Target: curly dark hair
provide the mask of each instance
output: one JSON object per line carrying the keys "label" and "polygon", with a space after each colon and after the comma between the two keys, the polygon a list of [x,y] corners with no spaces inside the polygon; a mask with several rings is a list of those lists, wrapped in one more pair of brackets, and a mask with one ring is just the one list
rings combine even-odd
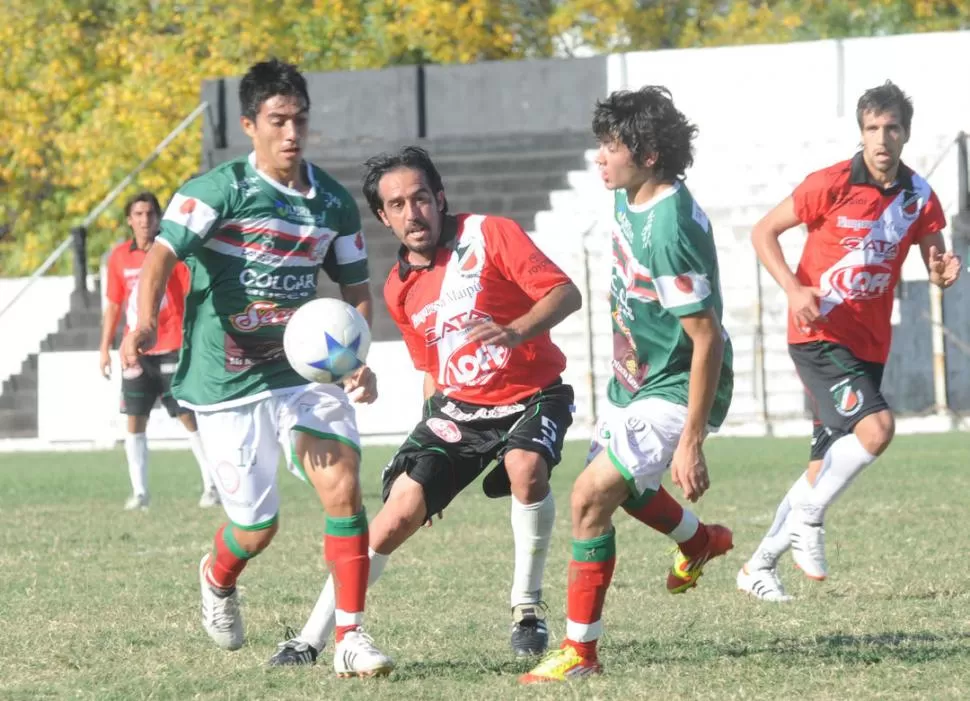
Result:
{"label": "curly dark hair", "polygon": [[665,183],[684,178],[684,173],[693,163],[693,142],[698,130],[674,105],[670,91],[666,87],[649,85],[634,91],[618,91],[596,104],[592,124],[593,133],[600,142],[619,141],[631,151],[635,162],[641,165],[650,154],[657,153],[657,160],[653,167],[656,178]]}
{"label": "curly dark hair", "polygon": [[[367,160],[364,165],[367,172],[363,179],[363,193],[372,212],[379,218],[379,211],[383,208],[384,204],[379,192],[379,184],[384,175],[399,168],[410,168],[422,172],[435,197],[444,191],[441,177],[428,152],[418,146],[407,146],[394,154],[382,153]],[[448,210],[447,201],[445,197],[442,214],[446,214]]]}
{"label": "curly dark hair", "polygon": [[867,112],[871,112],[875,115],[882,114],[893,109],[897,110],[901,124],[907,135],[910,134],[911,122],[914,110],[910,97],[900,88],[888,79],[884,84],[865,91],[859,99],[856,113],[859,129],[863,128],[863,115]]}

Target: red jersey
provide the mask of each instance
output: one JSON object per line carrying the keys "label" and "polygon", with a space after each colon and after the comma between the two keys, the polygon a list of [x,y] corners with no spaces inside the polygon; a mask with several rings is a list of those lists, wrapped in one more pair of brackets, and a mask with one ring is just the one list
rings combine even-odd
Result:
{"label": "red jersey", "polygon": [[819,304],[820,312],[828,317],[811,329],[799,329],[789,312],[788,343],[795,344],[825,340],[846,346],[860,360],[885,364],[890,349],[893,296],[909,247],[923,237],[941,231],[946,223],[939,200],[925,180],[901,163],[895,184],[886,190],[873,182],[860,152],[853,158],[809,175],[793,192],[795,213],[808,228],[808,236],[796,273],[801,284],[819,288],[822,294]]}
{"label": "red jersey", "polygon": [[[107,262],[107,284],[106,295],[108,300],[125,308],[126,334],[137,324],[137,282],[146,254],[132,240],[118,244],[111,252]],[[156,345],[147,353],[161,354],[179,350],[182,344],[182,324],[185,307],[185,297],[189,289],[190,274],[186,264],[178,262],[168,282],[165,293],[160,305]]]}
{"label": "red jersey", "polygon": [[548,330],[512,349],[466,341],[465,323],[474,320],[490,320],[503,326],[525,314],[552,289],[571,282],[569,277],[534,245],[530,237],[511,219],[460,213],[456,232],[443,233],[432,264],[422,267],[409,265],[403,246],[383,290],[387,308],[400,329],[416,369],[433,375],[438,391],[459,401],[488,406],[507,405],[534,394],[553,383],[565,369],[565,355],[552,343]]}

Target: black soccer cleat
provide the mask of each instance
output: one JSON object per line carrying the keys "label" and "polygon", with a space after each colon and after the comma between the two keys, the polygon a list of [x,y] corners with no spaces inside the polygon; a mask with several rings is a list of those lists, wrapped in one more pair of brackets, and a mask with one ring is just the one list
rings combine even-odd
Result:
{"label": "black soccer cleat", "polygon": [[545,619],[546,606],[543,601],[536,604],[520,604],[512,608],[513,622],[511,636],[511,647],[517,657],[528,657],[542,655],[547,651],[549,637],[547,625]]}
{"label": "black soccer cleat", "polygon": [[292,629],[287,628],[285,634],[289,636],[289,639],[278,644],[277,652],[268,661],[268,666],[311,666],[315,664],[320,651],[314,647],[298,639]]}

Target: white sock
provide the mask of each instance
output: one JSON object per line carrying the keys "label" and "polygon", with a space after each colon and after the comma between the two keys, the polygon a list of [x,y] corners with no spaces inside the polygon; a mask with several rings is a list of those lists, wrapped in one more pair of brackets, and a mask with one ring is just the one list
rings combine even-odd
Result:
{"label": "white sock", "polygon": [[128,465],[129,475],[133,493],[137,495],[143,495],[147,494],[148,447],[146,433],[128,433],[125,439],[125,449]]}
{"label": "white sock", "polygon": [[819,524],[823,522],[826,510],[842,493],[862,470],[876,460],[876,456],[868,452],[862,445],[857,436],[851,434],[843,437],[834,442],[825,455],[822,467],[813,487],[803,492],[800,499],[791,503],[797,517],[805,523]]}
{"label": "white sock", "polygon": [[789,530],[785,524],[792,509],[792,502],[801,500],[801,495],[812,488],[808,482],[806,470],[792,486],[777,508],[773,523],[748,563],[753,569],[767,569],[774,568],[780,556],[790,548]]}
{"label": "white sock", "polygon": [[203,490],[207,492],[214,489],[214,484],[208,468],[208,462],[204,450],[201,437],[198,431],[188,433],[188,435],[191,449],[199,467],[203,482]]}
{"label": "white sock", "polygon": [[524,505],[512,495],[511,520],[514,542],[515,560],[511,596],[511,606],[540,602],[542,595],[542,583],[550,539],[555,520],[555,503],[551,490],[543,500],[532,504]]}
{"label": "white sock", "polygon": [[[335,615],[336,607],[333,577],[329,576],[306,624],[298,637],[299,640],[312,646],[319,651],[323,649],[327,641],[333,636],[336,624]],[[389,555],[380,554],[369,548],[370,565],[368,581],[368,588],[376,582],[381,575],[386,565]]]}
{"label": "white sock", "polygon": [[695,535],[699,527],[699,522],[695,514],[685,508],[683,511],[683,515],[680,523],[671,531],[667,535],[670,539],[679,544],[687,541]]}

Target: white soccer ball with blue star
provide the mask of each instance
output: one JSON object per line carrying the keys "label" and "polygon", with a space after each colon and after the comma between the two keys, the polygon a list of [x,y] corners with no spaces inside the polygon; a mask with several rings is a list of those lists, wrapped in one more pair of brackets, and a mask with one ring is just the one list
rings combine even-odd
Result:
{"label": "white soccer ball with blue star", "polygon": [[371,340],[371,332],[365,319],[353,306],[341,300],[330,298],[319,298],[311,301],[298,308],[288,321],[284,333],[283,343],[286,356],[294,370],[307,380],[319,383],[337,383],[365,363]]}

